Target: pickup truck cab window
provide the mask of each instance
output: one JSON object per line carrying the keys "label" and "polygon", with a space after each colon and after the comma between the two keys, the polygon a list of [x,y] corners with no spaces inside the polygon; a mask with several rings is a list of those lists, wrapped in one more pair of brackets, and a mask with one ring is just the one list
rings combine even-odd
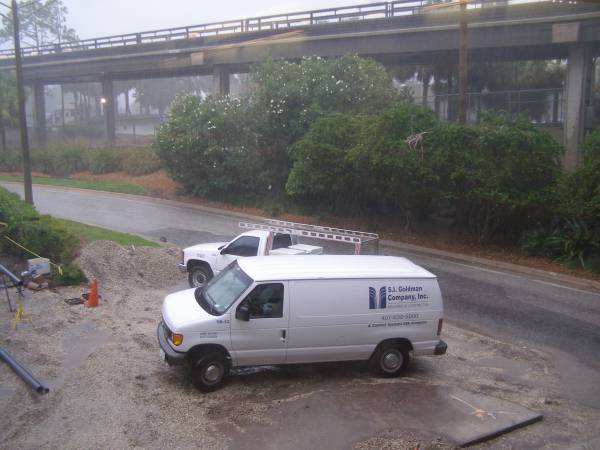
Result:
{"label": "pickup truck cab window", "polygon": [[283,314],[283,309],[284,287],[282,283],[269,283],[256,286],[247,296],[242,303],[248,304],[251,319],[268,318],[281,318]]}
{"label": "pickup truck cab window", "polygon": [[253,236],[242,236],[237,239],[229,244],[223,251],[222,249],[222,254],[226,254],[245,257],[253,256],[257,256],[260,242],[260,238]]}

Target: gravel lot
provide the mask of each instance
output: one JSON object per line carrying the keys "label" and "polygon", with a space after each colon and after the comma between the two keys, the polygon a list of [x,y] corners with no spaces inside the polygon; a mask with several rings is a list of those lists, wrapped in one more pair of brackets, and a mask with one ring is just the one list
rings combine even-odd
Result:
{"label": "gravel lot", "polygon": [[[557,372],[550,357],[541,351],[513,346],[476,332],[445,325],[444,338],[449,343],[449,354],[441,358],[416,358],[406,376],[398,379],[379,379],[364,371],[362,364],[308,365],[283,369],[273,367],[239,370],[222,390],[203,395],[192,387],[183,368],[170,368],[160,361],[155,334],[162,299],[167,293],[186,287],[185,275],[177,268],[178,248],[124,248],[109,242],[94,242],[83,249],[79,262],[87,275],[98,279],[102,300],[99,309],[70,306],[63,299],[81,296],[82,287],[61,288],[56,291],[28,292],[25,308],[32,320],[11,331],[11,317],[4,302],[0,303],[1,346],[51,386],[48,396],[35,395],[4,364],[0,365],[0,449],[67,448],[258,448],[275,428],[281,433],[282,414],[286,414],[287,431],[295,448],[305,448],[314,429],[297,429],[306,418],[324,412],[294,409],[294,405],[324,399],[345,410],[357,399],[404,390],[429,392],[438,387],[452,387],[509,400],[544,414],[544,421],[483,444],[479,448],[565,448],[566,444],[593,437],[600,413],[559,397]],[[401,423],[379,423],[360,431],[345,425],[343,418],[323,416],[322,427],[330,432],[322,447],[367,449],[452,448],[425,425],[402,427]]]}

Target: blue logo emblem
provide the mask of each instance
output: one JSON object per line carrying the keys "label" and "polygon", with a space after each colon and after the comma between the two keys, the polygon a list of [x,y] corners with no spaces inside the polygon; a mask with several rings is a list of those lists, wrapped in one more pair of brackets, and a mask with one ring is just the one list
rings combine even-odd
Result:
{"label": "blue logo emblem", "polygon": [[369,286],[369,309],[386,309],[386,292],[387,290],[385,286],[380,288],[379,292],[379,296],[377,299],[377,293],[375,288]]}

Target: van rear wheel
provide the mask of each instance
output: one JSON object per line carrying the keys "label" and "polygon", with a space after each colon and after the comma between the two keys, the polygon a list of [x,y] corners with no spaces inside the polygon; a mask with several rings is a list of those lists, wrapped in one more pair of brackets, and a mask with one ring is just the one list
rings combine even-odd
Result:
{"label": "van rear wheel", "polygon": [[373,356],[371,363],[373,369],[379,374],[385,377],[396,377],[403,373],[407,366],[409,361],[409,354],[406,346],[395,344],[383,344],[376,352]]}
{"label": "van rear wheel", "polygon": [[200,356],[193,361],[191,369],[192,382],[196,388],[202,391],[207,392],[215,390],[222,384],[229,374],[229,365],[227,360],[222,354],[216,353],[210,353],[205,355]]}

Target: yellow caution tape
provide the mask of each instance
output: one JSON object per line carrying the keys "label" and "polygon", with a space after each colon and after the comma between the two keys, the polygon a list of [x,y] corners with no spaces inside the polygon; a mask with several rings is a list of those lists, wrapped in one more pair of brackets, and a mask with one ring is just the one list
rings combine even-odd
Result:
{"label": "yellow caution tape", "polygon": [[[7,236],[4,236],[5,239],[24,250],[33,255],[39,258],[43,258],[43,257],[28,249],[14,240]],[[61,276],[63,275],[62,269],[60,265],[56,264],[49,260],[49,262],[52,266],[56,267],[58,271]]]}

